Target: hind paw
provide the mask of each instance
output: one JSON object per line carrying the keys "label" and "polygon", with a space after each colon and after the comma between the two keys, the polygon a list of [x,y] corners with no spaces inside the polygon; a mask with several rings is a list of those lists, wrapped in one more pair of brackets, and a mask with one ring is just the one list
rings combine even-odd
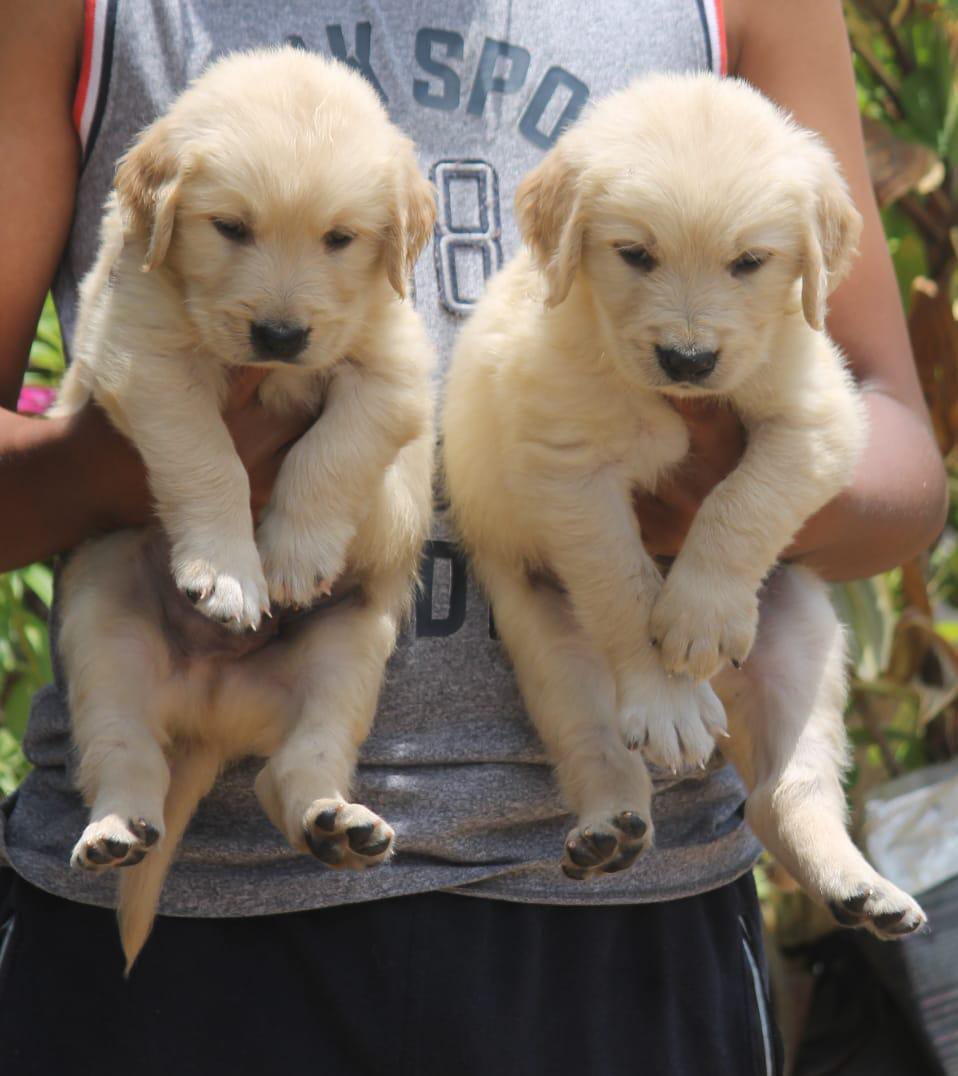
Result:
{"label": "hind paw", "polygon": [[624,810],[607,819],[571,830],[567,838],[561,866],[564,874],[572,880],[582,880],[600,874],[609,874],[628,869],[653,841],[650,826],[635,810]]}
{"label": "hind paw", "polygon": [[394,832],[386,822],[361,804],[348,803],[331,798],[316,800],[307,810],[303,820],[303,828],[306,844],[314,856],[326,865],[335,869],[362,869],[380,864],[390,857],[393,848]]}
{"label": "hind paw", "polygon": [[109,815],[87,826],[72,852],[71,867],[97,872],[110,868],[133,866],[141,861],[162,836],[162,828],[142,817],[124,820],[116,815]]}

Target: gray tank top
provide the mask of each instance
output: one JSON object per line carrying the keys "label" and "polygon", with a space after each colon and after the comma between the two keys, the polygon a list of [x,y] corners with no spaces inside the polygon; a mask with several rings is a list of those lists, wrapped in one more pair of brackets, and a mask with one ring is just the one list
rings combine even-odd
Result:
{"label": "gray tank top", "polygon": [[[485,284],[519,246],[511,208],[517,182],[588,102],[651,70],[725,70],[720,0],[620,0],[588,5],[578,0],[378,0],[287,0],[264,6],[256,0],[87,0],[87,33],[74,117],[85,149],[75,219],[54,290],[67,344],[74,328],[77,284],[95,257],[98,221],[117,158],[139,130],[215,57],[231,50],[287,42],[339,58],[360,70],[383,97],[393,119],[417,142],[421,163],[438,190],[439,216],[433,240],[415,269],[415,297],[445,366],[456,333]],[[360,874],[335,873],[292,851],[264,817],[252,792],[256,760],[231,767],[198,809],[166,885],[160,911],[172,915],[219,916],[275,913],[436,889],[517,900],[568,903],[638,902],[686,896],[726,883],[750,868],[759,848],[742,820],[743,790],[734,772],[716,757],[706,773],[659,775],[654,809],[658,846],[632,870],[591,882],[569,882],[557,868],[564,835],[570,825],[540,744],[527,719],[483,599],[444,529],[441,514],[424,557],[424,589],[389,668],[374,730],[364,748],[354,794],[396,827],[399,853],[389,866]],[[86,820],[74,787],[63,671],[57,663],[56,681],[35,699],[25,745],[34,767],[5,821],[5,854],[16,870],[33,883],[70,899],[111,905],[114,879],[70,872],[68,855]]]}

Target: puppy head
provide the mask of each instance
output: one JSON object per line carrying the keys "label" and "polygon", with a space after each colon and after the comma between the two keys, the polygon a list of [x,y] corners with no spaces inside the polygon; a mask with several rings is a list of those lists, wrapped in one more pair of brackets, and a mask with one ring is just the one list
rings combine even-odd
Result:
{"label": "puppy head", "polygon": [[293,48],[233,55],[215,64],[145,133],[121,162],[116,177],[117,194],[127,214],[129,241],[144,245],[144,270],[162,268],[183,296],[184,309],[206,350],[225,363],[287,363],[324,368],[343,358],[394,293],[404,297],[408,275],[429,234],[435,217],[432,187],[420,175],[412,144],[390,123],[373,89],[348,67]]}
{"label": "puppy head", "polygon": [[802,311],[813,328],[822,329],[826,297],[850,266],[861,222],[828,149],[745,83],[703,75],[650,77],[597,104],[523,181],[517,195],[517,214],[522,234],[547,283],[547,306],[561,304],[576,281],[593,306],[612,358],[629,381],[674,394],[728,393],[770,354],[768,346],[786,311]]}

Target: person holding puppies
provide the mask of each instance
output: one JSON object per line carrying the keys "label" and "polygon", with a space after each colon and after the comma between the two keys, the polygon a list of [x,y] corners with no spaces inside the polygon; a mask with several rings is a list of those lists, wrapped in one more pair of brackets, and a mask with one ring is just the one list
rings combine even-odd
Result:
{"label": "person holding puppies", "polygon": [[[69,850],[83,826],[82,802],[72,788],[63,679],[35,702],[26,748],[36,768],[4,818],[6,942],[0,960],[0,1066],[6,1074],[81,1070],[90,1050],[99,1072],[269,1072],[305,1064],[328,1073],[465,1073],[773,1072],[775,1049],[762,974],[760,927],[749,871],[759,847],[742,822],[743,788],[715,755],[705,770],[665,777],[655,796],[657,846],[626,872],[582,883],[563,878],[554,853],[569,825],[543,752],[525,720],[495,628],[440,520],[426,551],[416,615],[390,666],[376,725],[361,757],[356,791],[396,829],[396,861],[356,876],[336,873],[289,849],[260,812],[251,788],[261,760],[230,769],[201,805],[167,883],[157,928],[127,984],[114,935],[111,886],[69,870]],[[859,259],[830,302],[829,328],[863,386],[871,434],[852,486],[806,525],[788,554],[828,579],[852,578],[897,564],[928,544],[943,523],[944,476],[927,423],[865,164],[843,23],[838,0],[816,0],[812,10],[754,0],[583,5],[484,4],[349,5],[327,12],[310,2],[285,3],[264,25],[258,5],[145,5],[119,0],[61,0],[47,5],[9,5],[0,65],[4,243],[0,364],[0,494],[10,523],[0,530],[0,567],[8,568],[70,549],[92,533],[146,522],[150,509],[141,462],[96,408],[41,424],[12,414],[38,309],[52,282],[69,350],[78,282],[93,259],[97,224],[117,159],[134,137],[215,55],[287,41],[357,66],[385,101],[392,119],[415,141],[437,194],[439,216],[430,251],[415,268],[415,300],[445,363],[456,331],[492,275],[519,246],[511,202],[519,182],[587,104],[650,70],[705,70],[742,75],[829,142],[865,221]],[[683,404],[693,448],[671,485],[636,505],[650,553],[675,555],[704,496],[737,463],[742,435],[735,417]],[[250,373],[234,383],[225,419],[251,478],[254,509],[266,502],[284,453],[315,417],[265,422]]]}

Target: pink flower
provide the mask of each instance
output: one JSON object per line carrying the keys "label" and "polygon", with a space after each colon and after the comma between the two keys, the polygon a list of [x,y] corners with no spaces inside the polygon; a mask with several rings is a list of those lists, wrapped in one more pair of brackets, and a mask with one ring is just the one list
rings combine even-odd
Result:
{"label": "pink flower", "polygon": [[28,414],[43,414],[56,397],[56,391],[51,388],[36,386],[23,386],[20,392],[17,408],[18,412]]}

